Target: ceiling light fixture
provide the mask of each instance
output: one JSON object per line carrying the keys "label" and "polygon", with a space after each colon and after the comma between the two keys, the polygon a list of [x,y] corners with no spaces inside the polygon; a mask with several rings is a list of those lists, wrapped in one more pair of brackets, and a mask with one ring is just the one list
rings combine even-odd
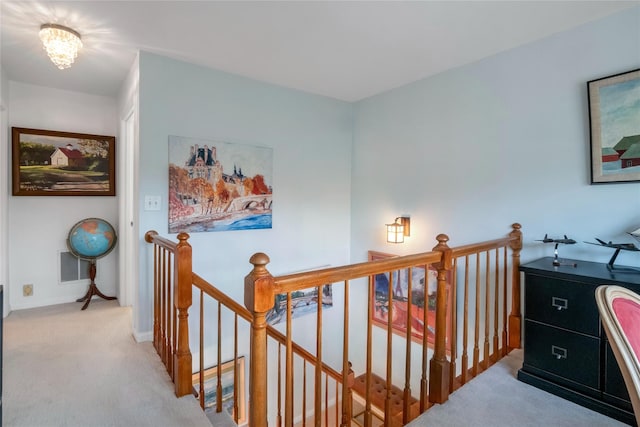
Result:
{"label": "ceiling light fixture", "polygon": [[52,62],[61,70],[68,68],[73,64],[79,49],[83,46],[81,41],[80,34],[72,29],[64,26],[49,23],[41,26],[39,36],[43,43],[45,49]]}

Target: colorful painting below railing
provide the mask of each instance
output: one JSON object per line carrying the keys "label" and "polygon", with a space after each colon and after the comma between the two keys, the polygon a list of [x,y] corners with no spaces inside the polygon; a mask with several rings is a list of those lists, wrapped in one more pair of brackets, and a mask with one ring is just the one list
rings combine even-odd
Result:
{"label": "colorful painting below railing", "polygon": [[[292,319],[309,314],[317,312],[318,302],[318,288],[310,288],[306,290],[293,292],[291,297]],[[287,294],[277,294],[275,297],[275,303],[273,308],[267,312],[266,317],[267,323],[271,325],[277,324],[286,321]],[[331,284],[322,285],[322,309],[333,307],[333,294]]]}
{"label": "colorful painting below railing", "polygon": [[[411,326],[411,335],[413,340],[421,342],[426,331],[428,346],[433,347],[435,336],[436,308],[437,280],[437,271],[429,264],[425,277],[425,267],[415,267],[411,269],[411,305],[409,305],[409,290],[408,269],[393,271],[392,296],[393,303],[391,312],[393,332],[402,336],[406,335],[408,319]],[[373,279],[373,294],[371,301],[373,312],[373,324],[386,329],[388,325],[389,315],[389,273],[375,275]],[[452,307],[451,292],[447,291],[446,334],[446,349],[450,350],[451,311]],[[369,261],[373,261],[393,257],[394,255],[373,251],[369,251]],[[451,273],[447,272],[447,290],[451,285]]]}
{"label": "colorful painting below railing", "polygon": [[169,233],[242,230],[272,228],[272,148],[261,147],[174,136],[169,136]]}
{"label": "colorful painting below railing", "polygon": [[[227,411],[235,420],[234,406],[238,407],[237,425],[244,425],[247,421],[247,414],[245,390],[244,369],[245,371],[244,355],[237,359],[238,376],[237,374],[238,388],[235,395],[234,394],[235,377],[233,360],[225,362],[221,365],[221,372],[220,379],[222,394],[222,410]],[[218,366],[214,366],[204,371],[204,412],[216,412],[218,375],[217,377]],[[195,372],[192,377],[193,387],[199,395],[200,388],[199,381],[199,372]],[[238,400],[237,405],[234,401],[234,395]]]}

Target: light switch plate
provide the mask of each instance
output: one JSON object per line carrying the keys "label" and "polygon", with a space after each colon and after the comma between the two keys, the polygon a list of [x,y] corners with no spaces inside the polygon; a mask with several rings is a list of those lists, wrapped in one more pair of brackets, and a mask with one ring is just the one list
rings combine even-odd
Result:
{"label": "light switch plate", "polygon": [[158,196],[146,195],[144,201],[144,210],[147,211],[159,211],[161,207],[161,196]]}

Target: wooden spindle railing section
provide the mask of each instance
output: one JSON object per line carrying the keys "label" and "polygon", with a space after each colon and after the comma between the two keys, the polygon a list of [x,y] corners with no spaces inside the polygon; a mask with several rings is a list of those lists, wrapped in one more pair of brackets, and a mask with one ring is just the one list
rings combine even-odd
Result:
{"label": "wooden spindle railing section", "polygon": [[182,232],[178,236],[178,244],[160,236],[154,231],[150,231],[145,234],[145,241],[154,244],[154,265],[153,269],[154,297],[154,323],[153,327],[154,335],[154,346],[166,368],[175,385],[175,392],[178,397],[191,393],[191,354],[189,346],[188,321],[188,310],[191,305],[191,286],[178,286],[179,283],[191,283],[192,263],[191,247],[187,242],[188,234]]}
{"label": "wooden spindle railing section", "polygon": [[[520,284],[519,263],[522,240],[521,225],[516,223],[508,237],[481,243],[452,248],[454,276],[459,288],[462,292],[462,304],[463,308],[462,331],[457,330],[460,321],[455,314],[452,319],[452,328],[451,365],[449,383],[452,392],[495,363],[513,349],[520,347]],[[453,338],[462,335],[462,354],[458,355],[457,341]],[[511,262],[507,255],[511,249]],[[509,314],[509,301],[512,310]],[[469,350],[472,355],[470,361]]]}
{"label": "wooden spindle railing section", "polygon": [[[344,332],[346,338],[350,333],[348,320],[349,316],[349,279],[369,278],[382,273],[387,273],[392,276],[402,269],[417,266],[421,267],[441,261],[444,248],[439,248],[443,250],[399,258],[395,258],[312,272],[314,274],[301,273],[273,278],[275,294],[286,293],[289,300],[291,292],[316,287],[318,294],[321,294],[320,286],[326,283],[337,283],[339,278],[347,292],[344,296],[345,303],[344,314],[346,320]],[[392,366],[392,316],[389,316],[386,352],[385,385],[385,393],[381,409],[385,412],[384,418],[390,420],[398,414],[392,408],[398,398],[407,397],[407,401],[401,404],[400,423],[406,423],[419,412],[416,399],[411,396],[410,379],[406,381],[405,388],[398,395],[392,382],[393,375]],[[322,371],[316,366],[314,372],[314,396],[313,400],[314,426],[322,425],[323,406],[322,401],[322,383],[320,378]],[[322,309],[319,307],[317,320],[316,343],[316,364],[322,363]],[[351,417],[351,399],[341,399],[342,411],[341,425],[347,425]],[[365,425],[371,425],[372,412],[371,405],[372,398],[367,390],[365,413]],[[349,350],[348,341],[343,346],[342,370],[344,376],[349,365]],[[350,384],[341,379],[342,387],[342,396],[350,396],[351,392]],[[366,383],[372,384],[374,380],[372,370],[368,367]],[[372,351],[368,349],[365,364],[371,367]],[[290,331],[291,319],[291,310],[287,309],[287,330]],[[444,379],[448,382],[447,358],[443,356],[445,371]],[[367,323],[367,335],[371,337],[372,321]],[[285,390],[284,402],[289,402],[293,398]],[[393,299],[393,278],[390,282],[389,294]],[[446,287],[446,281],[441,273],[440,287]],[[410,363],[410,354],[405,354],[405,365]],[[423,375],[425,387],[428,375],[425,368]],[[439,341],[443,346],[446,340],[443,336]],[[367,348],[371,350],[371,340],[368,339]],[[292,378],[287,375],[287,383],[291,384]],[[423,406],[428,407],[428,400],[423,400]],[[263,271],[265,263],[257,266]],[[445,235],[440,246],[447,241]],[[451,267],[443,267],[444,272]],[[285,363],[290,365],[290,357]],[[262,255],[255,259],[264,259]],[[439,321],[444,324],[444,317]],[[442,294],[446,295],[446,289]]]}
{"label": "wooden spindle railing section", "polygon": [[[444,402],[450,393],[515,348],[520,346],[520,304],[519,255],[522,245],[522,234],[518,223],[507,238],[450,248],[447,235],[438,235],[437,244],[431,252],[277,277],[273,277],[266,268],[269,258],[264,254],[255,254],[250,261],[254,267],[245,279],[244,307],[233,300],[191,271],[191,248],[184,233],[179,235],[177,244],[149,232],[144,238],[154,245],[154,344],[175,383],[177,396],[191,393],[191,354],[189,349],[187,311],[191,303],[192,286],[200,290],[200,319],[205,319],[202,302],[207,296],[217,301],[218,318],[217,341],[219,367],[222,330],[220,313],[223,308],[234,312],[234,361],[238,356],[238,319],[250,323],[249,398],[250,402],[249,422],[251,426],[267,426],[267,370],[278,369],[278,378],[284,377],[284,384],[278,383],[277,425],[293,426],[295,412],[305,426],[307,410],[313,410],[313,426],[329,425],[329,402],[335,401],[335,419],[332,425],[350,426],[353,412],[351,405],[355,380],[350,358],[355,356],[349,346],[349,335],[355,333],[366,335],[365,359],[357,364],[364,367],[364,426],[371,426],[374,413],[386,420],[385,425],[404,425],[434,403]],[[394,386],[393,356],[392,321],[387,324],[386,352],[375,347],[376,360],[385,356],[384,379],[373,373],[372,304],[367,303],[367,322],[365,331],[350,331],[350,287],[353,280],[368,279],[368,302],[375,296],[373,277],[378,274],[392,276],[400,271],[421,268],[426,269],[430,265],[437,270],[436,323],[431,325],[425,308],[423,321],[425,330],[435,328],[435,343],[428,343],[426,332],[421,343],[413,343],[408,320],[404,346],[404,376],[401,387]],[[291,293],[299,290],[316,288],[320,296],[322,285],[344,283],[343,323],[344,327],[343,352],[339,372],[323,362],[322,303],[318,305],[315,355],[294,343],[291,325]],[[266,324],[266,313],[273,307],[275,294],[287,294],[286,334],[281,333]],[[279,355],[277,369],[267,360],[267,337],[277,342]],[[385,388],[383,403],[374,405],[371,387],[379,379]],[[420,366],[414,379],[411,355],[414,344],[421,347]],[[204,371],[203,360],[206,323],[200,320],[200,372]],[[307,369],[313,370],[311,396],[307,392]],[[302,398],[300,413],[294,406],[294,390]],[[392,404],[398,397],[402,400],[400,413],[392,412]],[[458,294],[461,299],[463,318],[457,319]],[[302,373],[295,369],[294,360],[302,359]],[[448,291],[451,295],[453,310],[448,314]],[[388,307],[392,307],[393,291],[390,286]],[[410,296],[406,301],[409,314],[413,303]],[[408,287],[416,286],[409,278]],[[412,382],[419,385],[412,391]],[[509,263],[508,250],[513,254]],[[457,348],[461,336],[462,348]],[[432,346],[432,358],[427,359]],[[285,396],[280,396],[282,385]],[[284,356],[284,369],[280,362]]]}

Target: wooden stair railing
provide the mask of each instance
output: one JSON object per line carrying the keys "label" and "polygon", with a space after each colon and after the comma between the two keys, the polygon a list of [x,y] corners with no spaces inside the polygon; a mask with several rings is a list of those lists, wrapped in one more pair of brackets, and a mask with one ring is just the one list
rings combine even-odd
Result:
{"label": "wooden stair railing", "polygon": [[[216,412],[222,411],[222,390],[221,377],[222,353],[222,316],[223,308],[233,314],[233,366],[237,366],[238,350],[238,318],[250,325],[254,318],[249,310],[222,292],[190,269],[191,261],[191,248],[187,241],[189,236],[185,232],[178,235],[179,242],[175,243],[158,235],[156,231],[148,231],[145,236],[145,240],[154,245],[154,346],[174,383],[176,396],[180,397],[189,394],[195,394],[204,410],[204,400],[205,394],[197,392],[204,389],[205,353],[205,297],[210,298],[217,305],[216,340],[217,355],[214,364],[217,368],[216,401]],[[177,328],[179,292],[188,289],[190,299],[193,291],[199,293],[197,314],[199,334],[199,361],[195,370],[198,376],[197,390],[193,388],[192,371],[192,355],[189,349],[188,332],[184,333],[182,343],[189,352],[182,352],[182,357],[173,357],[178,346],[178,333]],[[321,371],[326,385],[330,379],[337,384],[342,383],[345,377],[348,384],[353,381],[353,375],[348,371],[344,375],[321,362]],[[317,365],[316,359],[310,352],[291,341],[291,353],[300,359],[306,364]],[[287,344],[287,337],[273,327],[266,325],[267,336],[280,347]],[[239,376],[234,368],[234,420],[238,422],[238,399],[235,393],[238,388]],[[176,274],[190,270],[190,276]],[[184,364],[188,369],[178,367],[180,363]]]}
{"label": "wooden stair railing", "polygon": [[[192,272],[189,279],[164,268],[154,267],[154,283],[166,281],[168,277],[174,276],[191,291],[192,285],[201,290],[201,306],[204,293],[218,301],[218,314],[221,304],[235,313],[236,325],[238,317],[251,323],[250,340],[249,425],[266,427],[270,414],[267,405],[268,386],[267,379],[270,368],[268,336],[277,341],[277,380],[276,425],[281,425],[283,418],[281,410],[284,402],[284,426],[292,426],[294,422],[294,383],[299,392],[299,367],[294,366],[294,357],[303,358],[302,379],[302,408],[299,415],[304,426],[308,408],[312,409],[314,426],[329,425],[329,379],[335,382],[335,392],[330,392],[336,410],[334,425],[349,426],[352,417],[351,397],[354,380],[351,363],[364,370],[365,394],[364,427],[372,426],[372,401],[370,390],[373,376],[372,304],[367,303],[367,318],[365,331],[355,331],[350,328],[351,313],[358,304],[350,303],[351,285],[355,291],[368,282],[368,301],[372,300],[375,291],[372,278],[381,273],[389,276],[388,305],[393,315],[393,275],[408,269],[408,287],[412,286],[412,270],[432,265],[437,269],[437,285],[435,325],[429,325],[424,308],[424,331],[433,326],[435,338],[432,350],[424,332],[422,343],[413,343],[409,317],[405,333],[404,382],[401,413],[391,413],[394,376],[392,316],[388,316],[386,354],[376,345],[376,359],[386,361],[384,411],[385,425],[404,425],[432,404],[446,401],[449,394],[495,363],[512,349],[520,346],[520,297],[519,254],[523,242],[519,224],[513,224],[513,231],[506,238],[451,248],[447,245],[448,236],[439,234],[435,249],[430,252],[277,277],[271,276],[266,267],[270,259],[264,254],[255,254],[250,261],[254,267],[245,278],[244,308]],[[295,344],[292,335],[292,292],[315,287],[320,302],[322,285],[341,283],[344,288],[342,359],[328,364],[323,359],[322,303],[318,303],[315,337],[315,355]],[[164,362],[173,348],[175,353],[173,367],[166,365],[176,384],[176,394],[191,386],[191,376],[182,375],[179,362],[192,356],[183,350],[189,341],[175,338],[184,332],[180,325],[187,320],[186,310],[180,306],[188,299],[177,290],[172,298],[169,291],[161,290],[153,293],[159,301],[158,316],[154,308],[154,344]],[[286,294],[286,333],[282,334],[266,324],[266,314],[271,309],[278,294]],[[191,253],[183,248],[182,255],[165,255],[162,248],[176,248],[187,240],[178,236],[180,242],[176,245],[150,231],[146,236],[147,241],[155,244],[154,265],[174,256],[179,258],[187,254],[189,269]],[[367,338],[364,360],[349,360],[364,352],[350,351],[349,334],[359,333]],[[306,407],[307,365],[313,366],[314,374],[310,382],[314,394],[312,407]],[[420,348],[419,378],[412,377],[415,345]],[[453,302],[453,310],[447,314],[448,292]],[[417,382],[418,402],[413,396],[412,385]],[[284,360],[285,368],[281,371],[281,347],[285,350]],[[411,314],[412,298],[407,298],[406,304]],[[464,315],[462,321],[458,322],[458,306]],[[281,395],[281,378],[284,378],[284,400]],[[175,272],[184,270],[176,260]],[[237,359],[237,325],[234,339]],[[200,372],[204,369],[201,346]],[[462,354],[458,355],[458,343],[462,342]],[[339,365],[339,370],[330,368],[331,363]],[[510,263],[507,253],[510,249],[512,255]],[[156,318],[162,325],[156,329]]]}

